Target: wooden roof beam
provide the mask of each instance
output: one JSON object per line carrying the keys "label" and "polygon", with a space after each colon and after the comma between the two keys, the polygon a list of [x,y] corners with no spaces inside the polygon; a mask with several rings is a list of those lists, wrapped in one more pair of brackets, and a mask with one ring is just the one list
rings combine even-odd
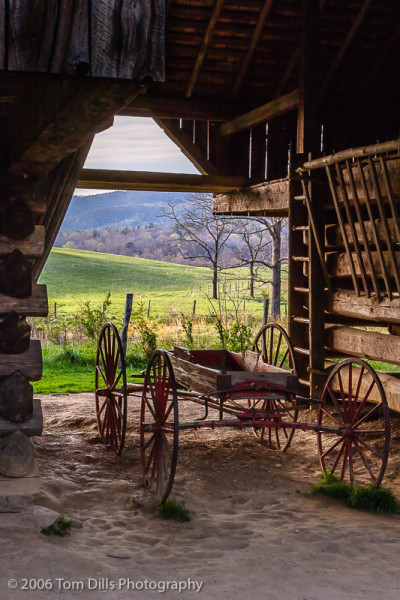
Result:
{"label": "wooden roof beam", "polygon": [[168,173],[137,171],[124,171],[93,169],[82,169],[77,186],[82,189],[96,189],[154,191],[220,193],[239,189],[248,185],[248,181],[240,177],[227,177],[212,175],[203,175],[176,173]]}
{"label": "wooden roof beam", "polygon": [[226,102],[220,102],[188,99],[184,98],[173,98],[151,97],[144,95],[140,95],[133,101],[117,113],[122,116],[159,118],[182,119],[193,119],[201,121],[225,121],[231,119],[233,115],[232,106]]}
{"label": "wooden roof beam", "polygon": [[129,85],[117,80],[100,80],[96,82],[92,79],[82,81],[79,88],[66,103],[53,119],[22,154],[16,162],[10,167],[10,175],[20,176],[26,179],[46,176],[66,157],[80,148],[95,134],[109,127],[112,123],[115,113],[131,102],[144,89],[143,85],[133,82]]}
{"label": "wooden roof beam", "polygon": [[217,22],[225,0],[216,0],[216,2],[211,16],[198,54],[195,63],[185,94],[189,98],[192,94],[197,81],[198,76],[204,60],[207,50],[212,38]]}
{"label": "wooden roof beam", "polygon": [[[281,96],[284,90],[286,85],[290,79],[298,61],[300,56],[301,44],[299,43],[294,52],[290,61],[287,66],[279,83],[276,90],[275,97]],[[328,0],[321,0],[319,7],[320,13],[322,12],[327,1]]]}
{"label": "wooden roof beam", "polygon": [[330,83],[334,77],[348,50],[360,27],[364,21],[372,1],[373,0],[365,0],[362,5],[357,15],[350,28],[348,33],[335,58],[325,78],[319,91],[319,100],[322,99]]}
{"label": "wooden roof beam", "polygon": [[173,142],[175,144],[179,147],[182,152],[196,167],[203,175],[216,173],[216,168],[207,158],[202,151],[193,141],[186,132],[180,129],[178,121],[159,119],[153,119],[157,124]]}
{"label": "wooden roof beam", "polygon": [[246,75],[262,33],[265,24],[272,7],[273,0],[266,0],[263,7],[260,12],[258,20],[246,54],[242,64],[232,92],[232,97],[236,97],[243,81]]}
{"label": "wooden roof beam", "polygon": [[220,126],[220,134],[223,136],[230,135],[257,125],[267,121],[289,111],[297,108],[299,103],[299,92],[297,89],[277,99],[271,101],[253,110],[225,123]]}

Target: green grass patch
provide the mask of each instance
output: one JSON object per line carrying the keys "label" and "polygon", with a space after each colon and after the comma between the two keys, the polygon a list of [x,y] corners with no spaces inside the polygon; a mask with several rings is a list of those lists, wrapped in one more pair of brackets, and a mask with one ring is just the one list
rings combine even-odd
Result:
{"label": "green grass patch", "polygon": [[352,487],[350,484],[340,480],[336,475],[330,472],[326,472],[319,483],[311,487],[311,493],[316,494],[322,494],[337,499],[345,499],[348,506],[355,509],[384,514],[398,514],[400,511],[400,505],[396,498],[391,490],[387,488],[377,487],[373,484],[365,486]]}
{"label": "green grass patch", "polygon": [[[122,321],[127,292],[134,292],[134,308],[141,300],[146,306],[151,299],[151,315],[168,315],[172,312],[188,314],[192,314],[194,298],[196,301],[196,314],[209,315],[209,303],[207,299],[207,292],[211,294],[212,273],[209,268],[175,264],[164,262],[118,255],[113,255],[73,249],[53,248],[42,272],[39,283],[47,284],[50,310],[57,302],[57,316],[72,316],[86,300],[90,300],[93,305],[101,305],[107,293],[111,291],[112,305],[112,314],[118,321]],[[250,299],[247,287],[248,268],[230,270],[220,276],[220,284],[226,283],[226,290],[234,295],[235,279],[240,279],[240,296],[246,296],[246,314],[253,313],[262,318],[262,303],[261,290],[257,290],[258,299]],[[284,290],[287,286],[287,274],[283,272]],[[270,279],[267,271],[264,278]]]}
{"label": "green grass patch", "polygon": [[341,498],[348,499],[351,492],[351,486],[345,482],[341,481],[332,473],[326,472],[319,483],[311,487],[311,493],[316,494],[322,494],[336,499]]}
{"label": "green grass patch", "polygon": [[192,517],[192,513],[185,507],[184,503],[180,504],[174,500],[167,500],[167,501],[159,503],[156,508],[156,512],[157,516],[163,519],[173,519],[181,521],[186,522],[190,521]]}
{"label": "green grass patch", "polygon": [[73,519],[58,518],[53,524],[48,527],[42,528],[41,531],[42,534],[48,536],[53,535],[61,537],[66,537],[64,536],[70,535],[70,531],[73,526]]}
{"label": "green grass patch", "polygon": [[357,487],[352,490],[351,491],[348,501],[348,505],[352,508],[361,510],[365,510],[376,513],[393,514],[398,514],[400,511],[400,507],[399,503],[391,490],[379,487],[378,488],[372,484],[364,487]]}

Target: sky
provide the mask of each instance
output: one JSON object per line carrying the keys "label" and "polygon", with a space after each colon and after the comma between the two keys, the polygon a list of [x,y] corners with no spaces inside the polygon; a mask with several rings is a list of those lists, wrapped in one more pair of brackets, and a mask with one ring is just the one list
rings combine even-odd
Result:
{"label": "sky", "polygon": [[[85,164],[85,168],[95,168],[140,171],[151,171],[185,173],[199,173],[193,164],[187,159],[176,145],[169,139],[158,125],[151,118],[125,117],[116,116],[112,127],[96,135]],[[75,195],[100,194],[102,190],[75,189]]]}

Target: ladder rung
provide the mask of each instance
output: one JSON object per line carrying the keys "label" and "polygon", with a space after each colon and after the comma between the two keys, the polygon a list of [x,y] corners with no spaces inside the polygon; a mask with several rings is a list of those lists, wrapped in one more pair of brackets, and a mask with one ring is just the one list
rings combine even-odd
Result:
{"label": "ladder rung", "polygon": [[293,320],[294,321],[299,323],[308,324],[310,323],[310,320],[308,318],[302,317],[294,317]]}
{"label": "ladder rung", "polygon": [[309,230],[309,226],[307,225],[303,225],[305,226],[293,226],[293,231],[307,231]]}
{"label": "ladder rung", "polygon": [[309,262],[309,257],[293,256],[292,255],[292,260],[296,262]]}
{"label": "ladder rung", "polygon": [[305,348],[295,347],[294,346],[294,351],[299,354],[305,355],[309,355],[310,354],[310,350]]}
{"label": "ladder rung", "polygon": [[310,387],[310,381],[302,379],[300,379],[298,380],[299,384],[300,384]]}
{"label": "ladder rung", "polygon": [[292,198],[297,201],[301,201],[305,200],[305,198],[304,194],[302,195],[297,195]]}
{"label": "ladder rung", "polygon": [[292,289],[296,292],[303,293],[309,293],[309,288],[303,287],[295,287]]}

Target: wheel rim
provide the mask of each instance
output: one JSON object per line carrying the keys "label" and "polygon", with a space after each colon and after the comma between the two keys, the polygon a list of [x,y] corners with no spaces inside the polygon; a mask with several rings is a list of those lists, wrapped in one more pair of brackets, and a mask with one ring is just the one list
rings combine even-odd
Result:
{"label": "wheel rim", "polygon": [[[342,480],[348,480],[352,484],[364,484],[372,481],[377,487],[381,484],[387,464],[390,444],[390,417],[385,393],[381,382],[376,372],[364,361],[349,358],[335,366],[327,380],[323,393],[319,410],[318,425],[342,428],[342,434],[318,432],[318,454],[323,472],[332,472]],[[367,402],[372,400],[373,406]]]}
{"label": "wheel rim", "polygon": [[[289,337],[284,328],[277,324],[273,323],[269,323],[262,327],[256,336],[253,345],[252,350],[259,353],[266,364],[284,369],[296,374],[297,373],[294,353],[292,344]],[[258,409],[264,410],[270,413],[271,417],[277,416],[282,421],[297,422],[298,416],[298,410],[296,407],[296,399],[292,396],[289,404],[283,399],[271,399],[255,401],[249,401],[249,406]],[[271,449],[275,449],[284,452],[288,449],[292,440],[295,430],[286,428],[283,426],[279,428],[275,427],[267,427],[258,429],[254,428],[253,432],[262,444]]]}
{"label": "wheel rim", "polygon": [[[158,500],[165,502],[171,491],[175,475],[178,452],[178,438],[179,430],[177,390],[172,366],[168,355],[165,351],[156,350],[152,356],[147,369],[142,397],[140,427],[141,460],[145,484],[154,489]],[[153,431],[145,431],[144,424],[153,426]]]}
{"label": "wheel rim", "polygon": [[127,402],[126,369],[121,340],[116,327],[111,323],[106,323],[100,333],[97,350],[95,374],[95,388],[97,425],[100,439],[106,446],[114,449],[119,456],[124,446],[126,427]]}

